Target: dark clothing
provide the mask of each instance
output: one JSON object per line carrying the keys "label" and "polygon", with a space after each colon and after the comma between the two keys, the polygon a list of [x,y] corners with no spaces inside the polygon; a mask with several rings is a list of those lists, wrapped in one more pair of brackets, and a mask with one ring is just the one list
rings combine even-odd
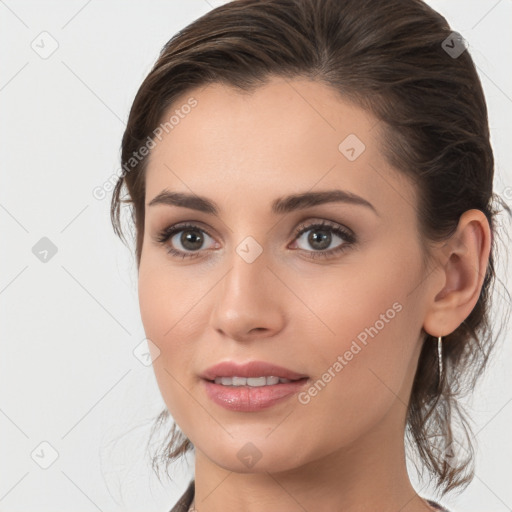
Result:
{"label": "dark clothing", "polygon": [[[185,492],[179,499],[176,504],[171,510],[170,512],[187,512],[193,500],[195,492],[195,480],[192,480],[189,484]],[[450,512],[445,508],[433,501],[427,499],[426,501],[433,507],[437,508],[440,512]]]}
{"label": "dark clothing", "polygon": [[180,498],[170,512],[187,512],[193,500],[195,491],[195,480],[192,480],[189,484],[186,490]]}

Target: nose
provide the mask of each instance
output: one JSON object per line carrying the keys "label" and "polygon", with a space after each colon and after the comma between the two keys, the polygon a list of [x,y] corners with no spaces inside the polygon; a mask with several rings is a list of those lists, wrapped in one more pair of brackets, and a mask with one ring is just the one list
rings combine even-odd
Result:
{"label": "nose", "polygon": [[234,251],[230,260],[230,268],[214,289],[214,306],[211,317],[211,325],[218,332],[227,337],[240,341],[244,341],[256,338],[273,336],[283,328],[285,321],[285,313],[283,309],[283,300],[286,301],[286,288],[268,265],[268,259],[263,251],[254,261],[244,258]]}

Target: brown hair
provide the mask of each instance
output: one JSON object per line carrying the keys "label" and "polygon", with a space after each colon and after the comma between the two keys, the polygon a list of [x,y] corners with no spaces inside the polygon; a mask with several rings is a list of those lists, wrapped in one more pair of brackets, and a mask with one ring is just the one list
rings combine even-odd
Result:
{"label": "brown hair", "polygon": [[[193,88],[219,82],[250,93],[271,76],[307,78],[327,84],[349,100],[373,113],[380,121],[383,150],[390,163],[416,183],[419,194],[418,219],[423,241],[443,241],[455,232],[461,214],[470,209],[480,209],[488,220],[493,234],[490,258],[478,302],[466,320],[453,332],[445,337],[443,345],[445,371],[439,392],[438,387],[436,340],[426,332],[408,407],[406,436],[443,492],[469,484],[474,475],[472,433],[460,399],[472,389],[485,368],[494,343],[489,320],[490,294],[495,276],[495,246],[496,234],[493,186],[494,160],[489,138],[487,110],[482,87],[471,57],[454,35],[444,17],[419,0],[234,0],[207,13],[180,31],[165,44],[156,62],[136,94],[122,141],[122,162],[126,163],[150,139],[177,97]],[[111,218],[116,234],[123,238],[120,217],[120,203],[128,203],[136,232],[136,260],[139,267],[144,231],[146,157],[136,161],[118,180],[112,197]],[[164,462],[167,468],[171,461],[194,447],[174,424],[164,447],[153,459],[153,468]],[[157,418],[151,436],[170,415],[166,409]],[[447,453],[462,444],[458,459],[449,460]],[[119,199],[124,184],[129,192],[129,199]],[[449,54],[448,48],[459,45],[460,55]]]}

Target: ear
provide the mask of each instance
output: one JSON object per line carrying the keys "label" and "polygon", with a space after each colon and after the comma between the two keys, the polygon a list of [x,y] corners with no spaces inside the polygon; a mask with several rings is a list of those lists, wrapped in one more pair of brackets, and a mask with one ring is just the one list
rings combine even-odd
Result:
{"label": "ear", "polygon": [[423,327],[426,332],[433,336],[445,336],[454,331],[469,315],[477,303],[487,268],[491,245],[491,232],[488,220],[482,210],[472,209],[463,213],[459,220],[457,229],[450,239],[440,249],[436,259],[441,262],[428,294],[428,301]]}

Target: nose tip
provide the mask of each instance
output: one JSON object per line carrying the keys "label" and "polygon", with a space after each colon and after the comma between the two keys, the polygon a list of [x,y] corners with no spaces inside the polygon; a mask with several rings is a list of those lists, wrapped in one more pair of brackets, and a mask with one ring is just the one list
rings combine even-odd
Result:
{"label": "nose tip", "polygon": [[[281,308],[277,302],[277,296],[274,290],[269,286],[268,279],[276,279],[268,271],[256,268],[256,263],[249,264],[241,260],[229,272],[223,285],[218,288],[211,320],[213,327],[224,336],[242,341],[247,341],[253,338],[266,337],[271,336],[282,327],[284,315],[281,314]],[[264,276],[265,271],[268,275]]]}

